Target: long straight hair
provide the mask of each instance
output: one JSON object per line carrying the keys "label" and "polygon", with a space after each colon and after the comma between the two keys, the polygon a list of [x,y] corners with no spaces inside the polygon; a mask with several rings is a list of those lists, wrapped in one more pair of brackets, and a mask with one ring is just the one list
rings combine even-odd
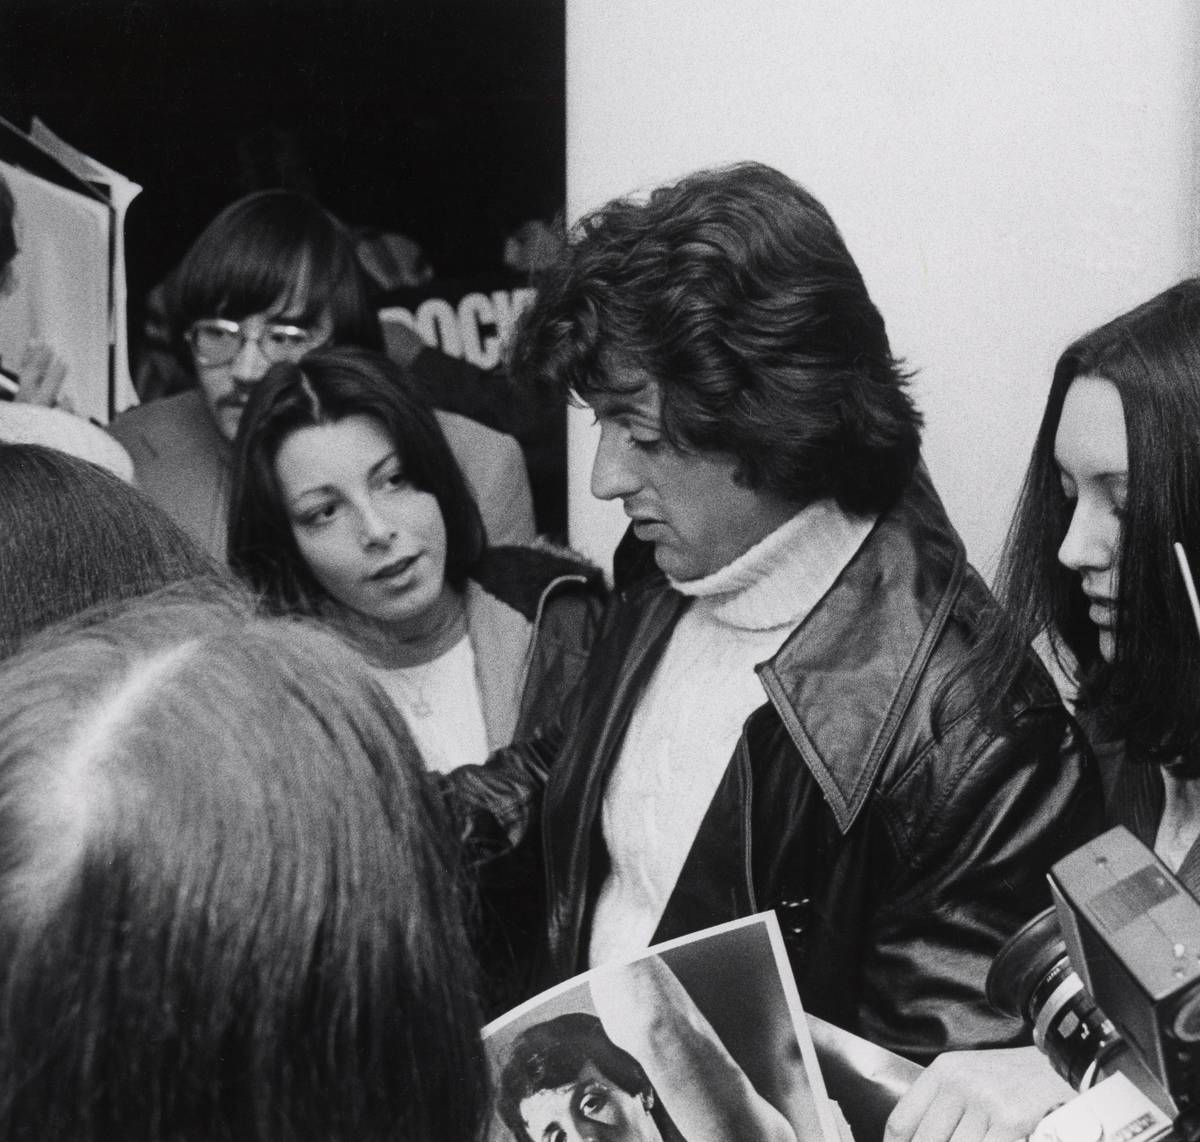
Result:
{"label": "long straight hair", "polygon": [[[1200,568],[1200,280],[1189,278],[1074,341],[1059,359],[1002,560],[996,587],[1014,623],[1007,634],[997,632],[981,646],[993,693],[1001,692],[996,679],[1012,669],[1028,640],[1046,634],[1062,665],[1078,677],[1081,707],[1094,715],[1105,734],[1126,741],[1130,756],[1161,763],[1181,758],[1185,767],[1200,762],[1200,642],[1171,548],[1179,540],[1194,567]],[[1068,389],[1081,376],[1097,376],[1114,384],[1123,405],[1129,462],[1128,496],[1119,557],[1114,662],[1104,663],[1079,577],[1059,562],[1056,556],[1070,524],[1073,506],[1064,493],[1054,455],[1055,439]]]}

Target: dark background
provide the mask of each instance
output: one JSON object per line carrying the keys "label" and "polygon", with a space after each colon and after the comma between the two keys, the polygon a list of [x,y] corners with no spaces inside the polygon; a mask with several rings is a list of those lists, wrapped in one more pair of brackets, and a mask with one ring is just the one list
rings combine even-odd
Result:
{"label": "dark background", "polygon": [[457,277],[499,266],[503,236],[525,218],[552,216],[564,202],[564,0],[3,0],[0,4],[0,114],[24,129],[35,113],[66,140],[144,186],[130,213],[127,234],[131,306],[178,261],[195,235],[224,205],[250,190],[283,184],[311,191],[347,223],[398,230],[418,239],[440,277]]}

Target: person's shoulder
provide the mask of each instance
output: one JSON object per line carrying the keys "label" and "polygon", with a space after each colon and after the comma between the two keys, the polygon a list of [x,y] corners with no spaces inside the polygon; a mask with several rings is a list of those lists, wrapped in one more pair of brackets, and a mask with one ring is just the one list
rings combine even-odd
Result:
{"label": "person's shoulder", "polygon": [[520,447],[515,438],[463,415],[434,408],[433,413],[451,447],[456,450],[460,447],[475,449],[483,448],[501,452],[514,451],[520,456]]}
{"label": "person's shoulder", "polygon": [[487,593],[501,600],[531,619],[535,617],[549,590],[577,591],[601,599],[606,593],[603,574],[600,569],[572,550],[540,540],[532,544],[493,546],[472,571],[471,578]]}
{"label": "person's shoulder", "polygon": [[189,391],[134,406],[121,413],[109,426],[109,432],[119,441],[132,451],[150,448],[157,450],[192,442],[208,428],[206,420],[209,415],[200,393],[194,389]]}
{"label": "person's shoulder", "polygon": [[0,443],[35,444],[53,448],[106,468],[127,482],[133,481],[133,461],[125,447],[101,428],[79,416],[61,409],[16,402],[0,402]]}

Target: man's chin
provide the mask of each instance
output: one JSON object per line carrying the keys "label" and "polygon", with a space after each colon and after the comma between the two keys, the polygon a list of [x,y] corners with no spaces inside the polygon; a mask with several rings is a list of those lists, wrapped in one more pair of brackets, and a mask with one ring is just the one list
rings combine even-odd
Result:
{"label": "man's chin", "polygon": [[227,442],[232,443],[237,433],[244,409],[241,404],[236,407],[224,406],[219,406],[213,411],[215,423],[219,433]]}
{"label": "man's chin", "polygon": [[685,582],[696,579],[703,578],[706,572],[694,559],[659,542],[654,549],[655,562],[661,571],[674,582]]}

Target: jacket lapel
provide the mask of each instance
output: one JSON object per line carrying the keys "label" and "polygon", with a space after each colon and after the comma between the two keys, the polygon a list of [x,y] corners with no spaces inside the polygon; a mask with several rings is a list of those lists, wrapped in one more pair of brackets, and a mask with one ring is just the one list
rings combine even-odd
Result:
{"label": "jacket lapel", "polygon": [[764,686],[799,753],[822,790],[843,833],[850,828],[869,793],[929,657],[944,628],[966,568],[965,554],[922,467],[897,505],[884,516],[829,592],[759,673]]}
{"label": "jacket lapel", "polygon": [[604,631],[598,641],[629,648],[626,655],[594,655],[585,682],[583,712],[554,768],[545,793],[543,820],[553,945],[565,957],[559,966],[570,975],[583,960],[584,899],[594,904],[596,890],[607,872],[600,821],[603,794],[637,701],[658,662],[670,633],[688,601],[672,590],[650,590],[644,606],[618,607],[609,618],[632,624],[632,632]]}

